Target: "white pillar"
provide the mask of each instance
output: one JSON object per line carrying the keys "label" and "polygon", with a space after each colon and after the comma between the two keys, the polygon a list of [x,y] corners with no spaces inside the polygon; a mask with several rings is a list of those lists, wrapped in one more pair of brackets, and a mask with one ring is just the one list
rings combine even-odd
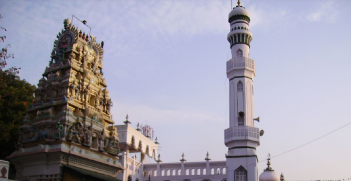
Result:
{"label": "white pillar", "polygon": [[0,167],[1,171],[7,171],[3,173],[5,173],[3,176],[5,177],[1,177],[0,180],[1,181],[6,181],[8,180],[9,168],[9,162],[4,160],[0,160]]}
{"label": "white pillar", "polygon": [[157,176],[162,176],[161,174],[160,163],[162,162],[157,162]]}
{"label": "white pillar", "polygon": [[211,175],[211,170],[209,160],[206,160],[206,175]]}

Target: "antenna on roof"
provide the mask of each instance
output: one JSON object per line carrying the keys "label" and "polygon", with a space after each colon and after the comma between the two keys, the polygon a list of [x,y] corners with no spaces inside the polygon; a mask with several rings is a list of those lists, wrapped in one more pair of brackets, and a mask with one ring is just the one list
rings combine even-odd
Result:
{"label": "antenna on roof", "polygon": [[91,34],[91,27],[87,25],[87,21],[85,20],[81,20],[76,17],[77,16],[72,15],[71,25],[72,24],[73,26],[73,17],[74,17],[79,21],[81,22],[90,29],[89,33],[89,37]]}

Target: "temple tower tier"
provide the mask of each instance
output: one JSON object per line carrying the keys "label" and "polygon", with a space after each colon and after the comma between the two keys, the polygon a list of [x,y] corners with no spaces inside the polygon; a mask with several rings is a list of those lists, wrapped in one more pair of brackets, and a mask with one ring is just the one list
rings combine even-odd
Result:
{"label": "temple tower tier", "polygon": [[250,17],[250,13],[241,5],[239,0],[238,3],[229,14],[230,32],[228,33],[227,40],[229,41],[232,55],[231,59],[226,62],[226,69],[227,77],[229,80],[229,128],[224,130],[224,140],[225,144],[228,148],[228,152],[226,156],[227,174],[227,180],[244,181],[257,181],[258,178],[256,147],[260,145],[260,130],[254,126],[254,95],[253,80],[255,76],[255,65],[254,60],[249,58],[250,44],[253,37],[249,29]]}
{"label": "temple tower tier", "polygon": [[[73,25],[69,19],[64,19],[63,28],[58,34],[52,50],[48,67],[46,67],[37,87],[34,92],[35,98],[22,122],[18,148],[13,154],[8,157],[15,166],[17,171],[16,179],[35,181],[49,178],[53,180],[70,180],[75,173],[84,173],[95,180],[116,178],[116,175],[125,168],[120,164],[118,156],[120,149],[117,128],[112,125],[114,123],[110,111],[112,103],[103,73],[103,42],[97,43],[95,37],[87,33],[83,32]],[[82,26],[86,25],[86,21],[82,21]]]}

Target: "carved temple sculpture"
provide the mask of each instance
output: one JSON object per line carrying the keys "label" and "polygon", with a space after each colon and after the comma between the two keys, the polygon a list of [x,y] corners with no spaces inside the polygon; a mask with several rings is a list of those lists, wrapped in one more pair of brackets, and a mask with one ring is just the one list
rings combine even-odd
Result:
{"label": "carved temple sculpture", "polygon": [[97,180],[107,180],[114,179],[118,173],[124,169],[120,163],[117,156],[119,152],[117,129],[113,126],[114,122],[110,113],[112,103],[103,74],[103,43],[97,43],[96,38],[91,35],[84,33],[76,27],[72,25],[70,20],[64,19],[64,30],[59,32],[53,46],[48,67],[46,67],[35,91],[35,98],[33,103],[24,118],[18,143],[18,150],[8,157],[17,169],[16,180],[39,180],[43,178],[64,179],[73,170],[88,173]]}

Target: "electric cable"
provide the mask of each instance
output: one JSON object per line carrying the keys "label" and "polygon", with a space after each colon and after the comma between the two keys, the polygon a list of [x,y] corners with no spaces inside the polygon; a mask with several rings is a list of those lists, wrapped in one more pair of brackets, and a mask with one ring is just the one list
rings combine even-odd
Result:
{"label": "electric cable", "polygon": [[[348,123],[336,129],[321,136],[308,142],[296,147],[281,153],[277,155],[271,157],[271,159],[278,157],[290,152],[307,145],[318,140],[331,134],[351,124],[351,122]],[[199,177],[193,177],[190,179],[202,179],[200,178],[206,179],[209,177],[206,177],[211,175],[199,175]],[[244,168],[246,168],[250,166],[255,165],[262,162],[266,161],[266,159],[264,160],[258,161],[257,163],[251,164],[244,166]],[[226,173],[231,172],[236,170],[226,170]],[[178,175],[181,176],[195,176],[193,175]],[[172,181],[175,180],[184,180],[182,179],[171,179]],[[325,181],[332,181],[327,179],[326,179]],[[334,180],[337,181],[342,181],[340,180]],[[320,179],[315,179],[318,180],[322,180]],[[302,181],[304,180],[300,180],[298,181]],[[215,175],[214,173],[213,175]],[[287,179],[286,181],[288,181]]]}

